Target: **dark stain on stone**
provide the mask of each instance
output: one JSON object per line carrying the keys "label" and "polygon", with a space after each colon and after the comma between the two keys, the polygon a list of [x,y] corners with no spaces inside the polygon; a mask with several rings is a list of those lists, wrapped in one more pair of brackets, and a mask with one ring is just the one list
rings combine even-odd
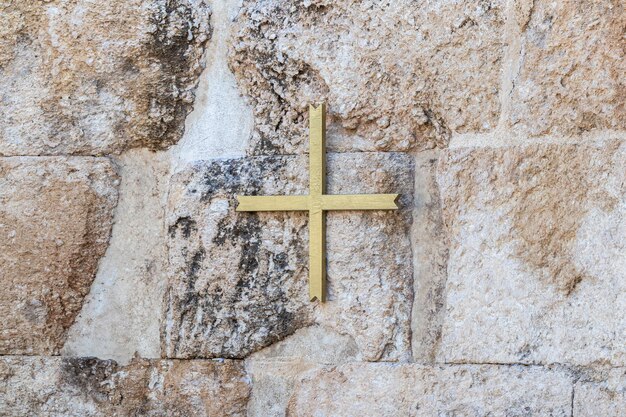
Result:
{"label": "dark stain on stone", "polygon": [[[306,255],[302,236],[306,229],[306,222],[298,221],[300,225],[288,228],[293,235],[283,243],[284,251],[275,251],[263,245],[265,223],[257,213],[231,213],[216,220],[216,232],[205,253],[202,244],[192,232],[190,240],[183,242],[182,254],[186,261],[184,279],[179,292],[174,290],[168,304],[174,315],[175,324],[169,334],[171,343],[167,349],[173,351],[174,357],[186,358],[209,357],[240,358],[282,339],[311,322],[310,315],[306,313],[309,306],[305,301],[301,306],[293,300],[294,294],[302,294],[306,286],[304,267]],[[280,171],[285,165],[286,157],[255,157],[212,162],[201,167],[196,175],[187,185],[189,190],[194,189],[202,206],[210,205],[214,198],[228,198],[234,208],[234,194],[253,195],[262,193],[264,178],[280,176]],[[230,271],[209,272],[207,277],[200,269],[203,259],[231,250],[236,251],[238,259]],[[275,213],[276,216],[304,216],[303,214],[289,214]],[[202,312],[202,325],[198,327],[198,312]],[[202,285],[197,284],[198,275],[203,275]],[[214,335],[213,341],[205,338],[206,333]]]}
{"label": "dark stain on stone", "polygon": [[112,385],[111,380],[118,369],[117,363],[112,360],[103,360],[87,357],[89,358],[63,358],[60,369],[60,381],[62,385],[66,385],[76,389],[84,396],[92,399],[97,402],[111,402],[114,398]]}
{"label": "dark stain on stone", "polygon": [[206,253],[204,248],[199,248],[194,254],[188,264],[187,272],[187,276],[191,281],[195,281],[201,268],[203,262],[205,258]]}
{"label": "dark stain on stone", "polygon": [[203,168],[202,183],[201,201],[206,202],[218,195],[225,195],[232,198],[235,194],[250,195],[256,195],[261,191],[263,179],[270,175],[277,176],[279,172],[286,164],[286,157],[259,157],[252,159],[236,159],[214,162]]}
{"label": "dark stain on stone", "polygon": [[194,20],[194,8],[188,1],[174,0],[161,1],[150,19],[156,29],[151,35],[151,39],[146,46],[150,53],[150,60],[160,67],[160,72],[159,80],[154,83],[154,90],[150,95],[150,109],[157,109],[157,116],[153,118],[147,137],[151,141],[148,145],[150,149],[155,150],[165,149],[170,145],[177,142],[184,130],[184,121],[187,115],[191,110],[192,105],[183,98],[180,93],[186,91],[191,81],[195,79],[194,89],[202,68],[193,64],[197,53],[194,49],[203,50],[207,42],[197,42],[201,35],[193,24]]}
{"label": "dark stain on stone", "polygon": [[168,230],[170,237],[174,238],[176,235],[176,231],[180,229],[183,237],[187,239],[190,237],[192,232],[196,232],[197,228],[196,221],[192,219],[188,216],[179,217],[174,224],[169,226]]}

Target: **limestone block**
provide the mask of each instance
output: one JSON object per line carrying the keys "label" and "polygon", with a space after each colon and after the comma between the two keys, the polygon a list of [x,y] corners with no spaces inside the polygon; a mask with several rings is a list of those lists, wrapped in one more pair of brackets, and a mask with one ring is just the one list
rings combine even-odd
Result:
{"label": "limestone block", "polygon": [[404,151],[446,145],[451,130],[462,132],[487,131],[495,127],[500,109],[498,94],[504,46],[502,39],[504,20],[503,1],[421,2],[406,0],[387,2],[316,1],[296,2],[277,0],[261,2],[246,2],[238,18],[239,31],[234,40],[231,65],[241,87],[250,98],[255,117],[256,131],[253,136],[252,151],[258,153],[305,153],[306,107],[310,102],[328,101],[335,132],[329,139],[330,149],[335,151],[376,150]]}
{"label": "limestone block", "polygon": [[99,416],[167,416],[182,417],[205,416],[245,417],[249,388],[242,362],[146,360],[136,360],[127,366],[120,366],[113,361],[90,358],[32,357],[5,357],[0,360],[0,413],[4,416],[18,417],[27,415],[92,417]]}
{"label": "limestone block", "polygon": [[612,0],[587,1],[579,0],[550,1],[546,0],[534,0],[529,20],[521,22],[525,28],[521,41],[521,55],[518,72],[514,77],[511,110],[511,124],[517,129],[532,135],[551,134],[578,134],[595,129],[626,129],[626,110],[624,106],[626,63],[623,44],[624,26],[626,22],[626,15],[623,2]]}
{"label": "limestone block", "polygon": [[252,390],[248,408],[248,417],[285,417],[289,401],[295,389],[300,381],[311,373],[315,374],[319,367],[312,363],[301,361],[271,361],[265,362],[255,361],[247,364],[247,368],[252,378]]}
{"label": "limestone block", "polygon": [[246,369],[252,381],[252,388],[248,405],[248,417],[284,417],[288,402],[297,384],[311,373],[317,372],[324,364],[340,364],[359,360],[358,348],[353,339],[348,336],[339,334],[324,326],[311,326],[297,331],[292,335],[266,348],[256,352],[246,359]]}
{"label": "limestone block", "polygon": [[94,279],[98,263],[107,246],[112,224],[112,210],[116,206],[118,178],[110,162],[103,158],[14,157],[0,159],[0,318],[0,354],[57,354],[65,339],[66,332],[78,313]]}
{"label": "limestone block", "polygon": [[551,363],[569,363],[581,365],[599,363],[626,364],[626,318],[622,313],[626,308],[626,193],[625,182],[626,144],[621,141],[605,141],[586,145],[533,145],[505,148],[450,149],[440,161],[439,176],[445,221],[450,239],[446,304],[447,308],[438,358],[444,362]]}
{"label": "limestone block", "polygon": [[120,151],[129,147],[144,146],[154,149],[164,148],[177,141],[182,133],[185,117],[190,109],[197,80],[202,68],[201,59],[209,33],[209,9],[203,0],[142,0],[97,2],[85,0],[1,2],[0,9],[0,92],[3,104],[0,108],[0,155],[100,154]]}
{"label": "limestone block", "polygon": [[607,417],[619,417],[623,416],[626,409],[626,368],[616,368],[603,372],[599,379],[583,381],[576,383],[574,395],[574,416],[579,417],[594,417],[598,416]]}
{"label": "limestone block", "polygon": [[240,358],[280,340],[301,328],[317,323],[353,338],[364,360],[398,360],[409,356],[409,321],[412,291],[410,232],[413,179],[413,160],[406,155],[393,153],[328,154],[328,194],[397,192],[402,194],[400,211],[362,212],[335,212],[327,214],[328,302],[323,304],[308,301],[308,233],[306,212],[235,213],[235,194],[258,195],[306,194],[308,190],[308,165],[306,156],[257,157],[197,163],[173,178],[168,207],[170,282],[166,297],[162,334],[163,352],[169,357],[183,358],[204,357]]}
{"label": "limestone block", "polygon": [[542,416],[571,417],[571,402],[572,382],[564,372],[537,367],[480,365],[425,366],[361,363],[327,368],[310,375],[298,385],[290,400],[287,416],[341,417],[346,416],[398,417],[465,416],[469,417],[496,416]]}

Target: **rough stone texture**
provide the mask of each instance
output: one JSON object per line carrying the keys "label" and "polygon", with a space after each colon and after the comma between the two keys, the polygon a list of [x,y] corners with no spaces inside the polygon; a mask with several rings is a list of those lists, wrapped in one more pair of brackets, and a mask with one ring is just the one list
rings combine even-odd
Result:
{"label": "rough stone texture", "polygon": [[447,309],[438,359],[447,362],[484,362],[569,363],[581,365],[604,362],[619,365],[626,363],[626,347],[623,342],[626,331],[626,319],[622,313],[626,308],[626,204],[625,172],[626,144],[618,140],[586,145],[532,145],[499,149],[457,149],[448,151],[441,161],[439,178],[445,221],[450,237],[450,255],[447,286]]}
{"label": "rough stone texture", "polygon": [[205,416],[244,417],[250,388],[241,362],[147,360],[135,360],[130,365],[122,367],[113,362],[90,358],[0,357],[0,408],[3,416],[74,416],[78,417],[107,416],[174,416],[178,417]]}
{"label": "rough stone texture", "polygon": [[57,354],[64,341],[66,332],[78,313],[94,278],[99,259],[104,254],[110,234],[113,208],[117,201],[117,176],[109,160],[98,158],[42,158],[16,157],[0,159],[0,318],[0,354]]}
{"label": "rough stone texture", "polygon": [[301,2],[269,0],[246,2],[238,19],[240,27],[231,58],[231,65],[241,87],[251,97],[256,124],[251,153],[286,153],[305,152],[306,110],[308,103],[327,99],[335,133],[329,140],[330,148],[337,151],[423,149],[446,144],[450,131],[487,131],[496,126],[500,106],[498,94],[504,45],[502,39],[504,6],[502,1],[432,2],[405,0],[389,2],[371,1],[362,2],[317,0]]}
{"label": "rough stone texture", "polygon": [[573,0],[556,1],[536,0],[530,2],[532,10],[528,18],[520,22],[525,29],[521,43],[521,54],[518,71],[513,80],[511,123],[515,128],[534,135],[547,134],[576,134],[595,129],[626,129],[625,84],[626,64],[624,42],[626,15],[623,2],[618,0],[599,0],[595,1]]}
{"label": "rough stone texture", "polygon": [[141,148],[124,153],[116,162],[121,179],[118,204],[115,211],[115,220],[109,245],[82,309],[69,333],[61,354],[72,356],[96,356],[102,359],[113,359],[119,363],[126,364],[137,354],[145,358],[160,358],[160,315],[154,313],[161,310],[166,282],[165,274],[167,257],[164,219],[167,190],[169,183],[169,162],[163,153],[154,153]]}
{"label": "rough stone texture", "polygon": [[306,213],[234,213],[234,194],[258,195],[304,194],[308,192],[307,159],[303,156],[259,157],[200,163],[174,177],[170,194],[167,223],[169,228],[170,286],[167,294],[162,335],[163,351],[168,357],[242,357],[294,333],[299,328],[319,322],[341,334],[353,337],[361,357],[367,360],[397,360],[409,356],[409,319],[412,295],[412,269],[406,259],[410,258],[409,228],[413,186],[411,158],[400,154],[342,154],[328,156],[328,190],[330,194],[400,192],[403,209],[397,212],[348,212],[327,214],[328,297],[331,302],[322,305],[309,302],[307,285],[308,237]]}
{"label": "rough stone texture", "polygon": [[97,2],[88,0],[58,0],[54,1],[0,1],[0,155],[100,154],[120,151],[128,147],[143,146],[154,149],[166,147],[179,139],[193,98],[193,92],[201,69],[201,58],[209,33],[209,9],[203,0],[145,0]]}
{"label": "rough stone texture", "polygon": [[[249,417],[474,416],[533,417],[623,416],[626,405],[626,145],[624,4],[615,0],[395,0],[140,0],[99,2],[92,0],[0,1],[0,416],[244,416]],[[328,193],[402,193],[400,212],[334,212],[327,215],[328,303],[308,301],[308,229],[306,213],[235,213],[235,195],[305,194],[308,189],[308,104],[328,102]]]}
{"label": "rough stone texture", "polygon": [[364,364],[350,364],[332,368],[327,368],[309,375],[297,388],[290,401],[287,415],[300,417],[317,416],[339,417],[346,416],[398,417],[465,416],[469,417],[498,416],[537,416],[570,417],[572,384],[570,378],[562,372],[538,367],[457,365],[453,366],[428,367],[416,365]]}
{"label": "rough stone texture", "polygon": [[594,417],[598,416],[607,417],[619,417],[623,416],[626,409],[626,368],[614,368],[600,373],[590,380],[578,382],[575,386],[574,399],[574,417]]}

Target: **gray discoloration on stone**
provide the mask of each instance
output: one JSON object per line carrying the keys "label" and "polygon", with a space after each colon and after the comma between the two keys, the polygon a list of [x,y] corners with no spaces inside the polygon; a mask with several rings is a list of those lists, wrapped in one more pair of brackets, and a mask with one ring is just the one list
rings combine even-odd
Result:
{"label": "gray discoloration on stone", "polygon": [[400,192],[403,209],[398,212],[332,213],[327,216],[328,264],[328,303],[322,305],[308,302],[307,273],[307,217],[305,213],[234,213],[234,194],[256,195],[306,194],[308,178],[306,158],[302,156],[276,157],[261,157],[201,163],[175,176],[170,194],[168,221],[171,272],[164,315],[163,350],[168,357],[242,357],[282,339],[302,327],[318,322],[353,338],[363,358],[395,360],[407,358],[409,346],[408,320],[412,294],[412,266],[403,261],[410,253],[409,233],[412,186],[412,160],[402,154],[354,154],[350,155],[329,155],[328,193],[349,193]]}
{"label": "gray discoloration on stone", "polygon": [[95,276],[99,260],[104,253],[110,236],[113,209],[117,201],[117,175],[110,162],[103,158],[0,158],[0,278],[0,354],[57,354],[65,341],[67,329],[72,325]]}
{"label": "gray discoloration on stone", "polygon": [[497,416],[539,416],[570,417],[572,382],[570,377],[563,372],[539,367],[476,365],[433,366],[378,364],[350,364],[334,367],[329,367],[310,373],[297,385],[286,415],[299,417],[320,416],[347,417],[351,416],[376,417],[399,417],[466,416],[470,417]]}
{"label": "gray discoloration on stone", "polygon": [[14,417],[32,415],[44,417],[61,416],[75,417],[136,416],[168,416],[183,417],[206,416],[244,417],[250,390],[242,363],[235,362],[147,360],[138,359],[125,366],[119,366],[115,361],[105,361],[93,358],[25,357],[0,357],[0,410],[4,416]]}
{"label": "gray discoloration on stone", "polygon": [[246,1],[237,21],[239,29],[231,56],[231,66],[240,85],[250,98],[256,121],[251,152],[264,154],[306,152],[306,108],[309,103],[328,101],[334,134],[329,140],[329,148],[336,151],[381,150],[401,151],[445,146],[451,131],[487,131],[495,127],[499,112],[498,92],[504,45],[501,36],[504,22],[502,1],[432,2],[400,1],[359,3],[321,0],[302,2],[272,1]]}
{"label": "gray discoloration on stone", "polygon": [[624,166],[626,162],[626,148],[623,141],[609,141],[586,145],[534,145],[495,149],[458,149],[447,152],[440,165],[439,181],[442,189],[444,217],[450,236],[450,256],[447,286],[447,310],[438,360],[449,362],[566,363],[581,365],[605,362],[620,366],[626,363],[626,351],[620,335],[626,334],[626,320],[621,312],[626,308],[626,283],[623,278],[626,271],[626,196]]}
{"label": "gray discoloration on stone", "polygon": [[99,154],[118,152],[131,147],[165,148],[179,140],[194,97],[194,90],[202,68],[201,61],[205,44],[210,35],[208,6],[201,0],[144,0],[95,2],[62,0],[51,2],[5,2],[0,5],[0,26],[3,30],[0,46],[0,92],[3,104],[0,108],[0,155]]}

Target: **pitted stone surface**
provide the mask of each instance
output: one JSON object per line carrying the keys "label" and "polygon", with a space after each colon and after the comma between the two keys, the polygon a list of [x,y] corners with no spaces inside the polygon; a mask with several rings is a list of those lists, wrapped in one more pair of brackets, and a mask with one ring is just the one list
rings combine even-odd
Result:
{"label": "pitted stone surface", "polygon": [[117,201],[117,175],[109,161],[103,158],[39,158],[0,158],[0,318],[0,354],[57,354],[65,340],[66,332],[78,313],[94,279],[99,260],[104,253],[110,236],[113,210]]}
{"label": "pitted stone surface", "polygon": [[287,415],[300,417],[319,416],[347,417],[351,416],[374,417],[412,417],[455,416],[479,417],[488,416],[538,416],[571,417],[572,380],[561,371],[535,367],[483,365],[424,366],[416,365],[369,364],[362,363],[338,366],[310,373],[296,388],[291,398]]}
{"label": "pitted stone surface", "polygon": [[484,149],[458,149],[447,151],[439,166],[439,176],[444,214],[450,241],[446,303],[447,307],[438,359],[445,362],[550,363],[570,363],[580,365],[599,363],[622,365],[626,362],[626,348],[622,341],[626,331],[626,318],[622,313],[626,307],[626,251],[626,194],[625,181],[626,145],[619,141],[605,141],[588,145],[532,145],[508,148]]}
{"label": "pitted stone surface", "polygon": [[115,362],[88,358],[32,357],[6,357],[0,359],[0,410],[3,416],[17,417],[32,415],[44,417],[61,416],[73,417],[120,416],[166,416],[183,417],[206,416],[245,417],[249,393],[249,385],[241,362],[146,360],[137,359],[127,366],[119,366]]}
{"label": "pitted stone surface", "polygon": [[168,206],[170,281],[163,318],[162,351],[169,357],[243,357],[291,334],[300,328],[318,322],[353,338],[363,358],[370,360],[397,360],[409,356],[409,321],[412,292],[412,272],[410,263],[404,261],[410,258],[409,228],[413,186],[411,158],[400,154],[329,154],[328,159],[328,194],[401,192],[402,209],[397,212],[336,212],[327,214],[328,303],[322,305],[308,302],[308,237],[306,213],[235,213],[235,194],[256,195],[294,195],[308,193],[307,157],[303,156],[259,157],[200,163],[174,176]]}
{"label": "pitted stone surface", "polygon": [[312,1],[298,2],[271,0],[246,2],[238,18],[239,32],[234,41],[231,66],[240,85],[251,99],[256,121],[251,153],[305,153],[306,110],[308,103],[327,100],[336,133],[329,141],[330,149],[338,151],[373,150],[403,151],[446,145],[450,132],[487,131],[495,127],[500,112],[499,91],[504,44],[502,40],[504,7],[501,1],[436,2],[418,2],[407,0],[388,2]]}
{"label": "pitted stone surface", "polygon": [[95,2],[87,0],[58,0],[54,1],[12,1],[0,3],[0,140],[0,155],[101,154],[121,151],[129,147],[145,146],[154,149],[165,148],[179,139],[194,96],[193,92],[202,67],[201,59],[209,34],[209,7],[201,0],[140,0]]}
{"label": "pitted stone surface", "polygon": [[624,47],[624,28],[626,24],[626,13],[623,2],[616,0],[599,0],[595,1],[573,0],[555,1],[535,0],[529,2],[531,11],[527,19],[520,22],[524,30],[521,42],[521,55],[519,67],[513,81],[511,123],[514,128],[533,135],[550,134],[577,134],[596,129],[626,129],[625,85],[626,63]]}

